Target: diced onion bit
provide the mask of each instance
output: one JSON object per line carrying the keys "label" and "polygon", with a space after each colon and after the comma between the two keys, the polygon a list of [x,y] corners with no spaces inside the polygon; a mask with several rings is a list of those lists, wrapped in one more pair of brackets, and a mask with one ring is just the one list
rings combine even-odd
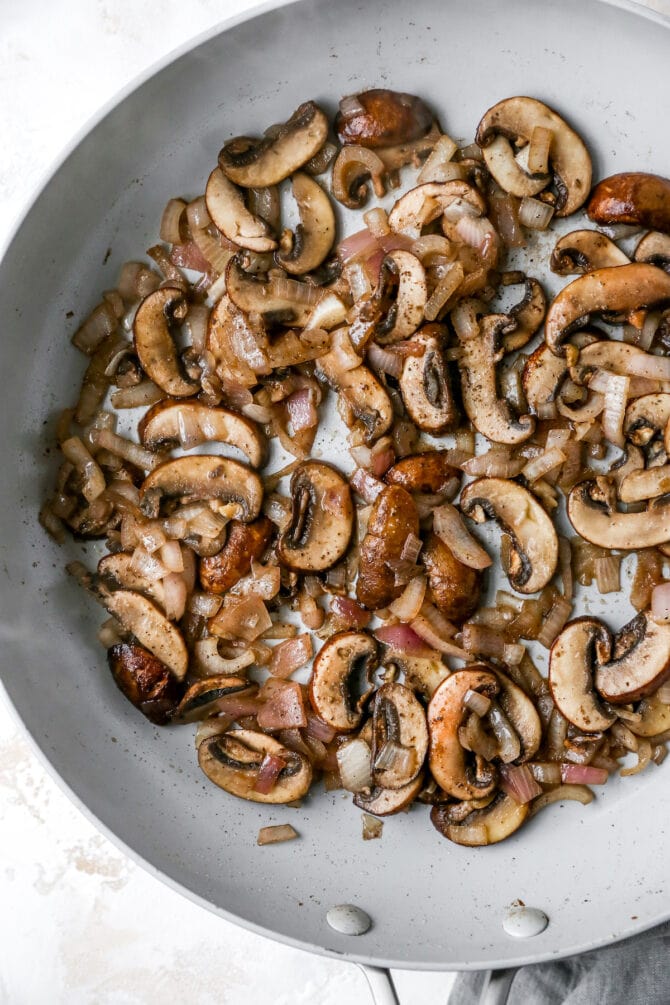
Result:
{"label": "diced onion bit", "polygon": [[546,230],[554,214],[554,208],[548,204],[528,196],[524,196],[521,201],[518,212],[519,223],[523,226],[537,230]]}
{"label": "diced onion bit", "polygon": [[621,556],[615,555],[607,555],[595,559],[595,572],[598,591],[602,594],[617,592],[621,589],[620,580],[620,570]]}
{"label": "diced onion bit", "polygon": [[530,769],[527,765],[514,765],[502,764],[499,769],[502,789],[513,799],[520,804],[529,803],[537,796],[541,795],[543,790]]}
{"label": "diced onion bit", "polygon": [[491,705],[491,700],[485,695],[469,689],[465,693],[463,699],[463,705],[480,717],[484,716],[489,712]]}
{"label": "diced onion bit", "polygon": [[281,843],[295,839],[299,836],[297,831],[289,824],[276,825],[261,827],[258,833],[257,842],[258,846]]}
{"label": "diced onion bit", "polygon": [[369,745],[363,739],[353,739],[342,745],[337,752],[337,764],[343,788],[353,792],[360,792],[372,788],[371,761],[371,753]]}
{"label": "diced onion bit", "polygon": [[383,829],[383,821],[365,812],[362,815],[362,834],[363,840],[372,840],[381,838]]}

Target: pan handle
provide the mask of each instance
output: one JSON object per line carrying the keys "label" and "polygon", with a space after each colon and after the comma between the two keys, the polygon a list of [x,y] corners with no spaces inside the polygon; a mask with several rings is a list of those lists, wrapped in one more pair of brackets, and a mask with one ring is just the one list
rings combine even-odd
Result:
{"label": "pan handle", "polygon": [[[390,970],[357,964],[366,978],[372,995],[373,1005],[400,1005]],[[506,1005],[511,985],[518,968],[505,968],[497,970],[488,971],[480,1000],[480,1005]]]}

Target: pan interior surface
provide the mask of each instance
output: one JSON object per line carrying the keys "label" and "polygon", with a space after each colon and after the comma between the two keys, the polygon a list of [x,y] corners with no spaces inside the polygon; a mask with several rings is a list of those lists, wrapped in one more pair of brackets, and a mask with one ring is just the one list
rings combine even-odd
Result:
{"label": "pan interior surface", "polygon": [[[117,840],[167,881],[221,915],[296,945],[382,964],[432,969],[478,968],[569,955],[625,936],[668,917],[668,879],[663,849],[670,815],[669,767],[653,768],[633,781],[612,781],[589,808],[570,803],[552,807],[502,845],[474,851],[440,839],[422,808],[386,821],[382,841],[362,842],[360,814],[344,794],[318,791],[299,809],[269,808],[234,800],[211,785],[197,767],[190,727],[160,730],[144,721],[116,690],[94,635],[101,616],[62,572],[74,549],[53,546],[37,524],[37,513],[54,472],[49,440],[57,413],[76,395],[83,367],[68,338],[103,290],[114,286],[120,264],[155,242],[161,210],[172,195],[199,195],[224,139],[240,133],[258,134],[272,122],[283,121],[304,99],[313,98],[332,114],[340,96],[368,86],[386,86],[426,97],[448,134],[468,143],[483,112],[502,97],[530,93],[564,114],[590,145],[596,178],[621,170],[646,170],[667,175],[670,161],[669,92],[664,87],[669,37],[666,27],[617,6],[577,0],[556,4],[511,0],[423,0],[366,5],[357,0],[306,0],[263,13],[199,44],[148,79],[93,127],[36,199],[0,268],[4,455],[0,517],[4,571],[0,630],[5,688],[37,745],[77,798]],[[518,899],[545,911],[551,923],[528,945],[506,936],[501,925],[508,905]],[[354,940],[329,929],[325,912],[336,903],[356,903],[373,917],[370,932]],[[259,826],[286,822],[295,825],[301,840],[268,848],[255,846]]]}

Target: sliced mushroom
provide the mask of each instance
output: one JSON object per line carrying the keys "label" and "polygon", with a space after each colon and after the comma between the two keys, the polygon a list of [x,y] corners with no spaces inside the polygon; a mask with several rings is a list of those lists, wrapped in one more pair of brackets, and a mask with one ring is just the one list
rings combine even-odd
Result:
{"label": "sliced mushroom", "polygon": [[331,250],[334,241],[336,224],[333,208],[327,193],[313,178],[303,172],[299,172],[292,177],[292,192],[297,204],[300,220],[293,236],[290,249],[277,251],[276,261],[288,272],[297,275],[309,272],[321,265]]}
{"label": "sliced mushroom", "polygon": [[399,382],[402,398],[409,416],[419,429],[436,435],[455,429],[460,420],[460,413],[455,397],[451,372],[444,354],[444,328],[436,323],[424,326],[414,337],[414,341],[424,347],[423,356],[406,356]]}
{"label": "sliced mushroom", "polygon": [[664,497],[652,502],[644,512],[619,512],[614,509],[614,488],[607,479],[599,478],[595,480],[581,482],[571,490],[567,504],[568,517],[574,528],[584,539],[601,547],[620,550],[636,550],[661,544],[670,540],[670,499]]}
{"label": "sliced mushroom", "polygon": [[203,680],[197,681],[188,688],[173,716],[173,721],[184,723],[199,721],[218,711],[217,702],[221,699],[234,695],[254,695],[259,687],[242,677],[227,675],[212,675]]}
{"label": "sliced mushroom", "polygon": [[271,321],[300,326],[304,326],[308,321],[316,303],[322,294],[316,287],[282,277],[260,279],[242,269],[237,256],[230,259],[226,269],[226,291],[232,302],[244,312],[258,314]]}
{"label": "sliced mushroom", "polygon": [[519,829],[529,815],[529,803],[520,804],[502,791],[486,808],[475,809],[457,823],[451,822],[449,814],[450,806],[436,805],[431,812],[431,822],[442,835],[455,843],[471,847],[488,845],[500,842]]}
{"label": "sliced mushroom", "polygon": [[494,674],[485,667],[475,667],[457,671],[443,681],[429,702],[427,717],[429,736],[429,766],[435,781],[448,794],[458,799],[472,799],[488,795],[493,792],[497,784],[497,772],[494,766],[477,759],[474,766],[468,758],[459,740],[459,729],[468,710],[463,701],[467,691],[479,692],[489,699],[495,698],[499,691],[499,684]]}
{"label": "sliced mushroom", "polygon": [[613,268],[598,269],[577,278],[567,285],[554,299],[548,310],[545,325],[545,339],[548,346],[557,354],[564,355],[566,350],[563,344],[576,327],[583,327],[592,314],[602,312],[618,315],[625,315],[638,308],[659,306],[670,301],[670,276],[655,266],[643,263],[633,263]]}
{"label": "sliced mushroom", "polygon": [[[592,168],[590,155],[577,133],[569,127],[565,120],[543,103],[533,98],[518,96],[500,101],[485,113],[477,127],[476,140],[482,149],[487,166],[492,175],[505,190],[520,196],[537,194],[541,188],[529,191],[521,185],[518,191],[504,186],[512,184],[518,177],[513,178],[510,171],[501,172],[500,164],[509,165],[513,157],[511,147],[504,161],[486,154],[495,140],[498,148],[502,148],[501,139],[519,144],[532,143],[534,130],[538,127],[552,132],[549,154],[549,160],[557,190],[556,215],[560,217],[567,216],[579,209],[588,196],[591,185]],[[540,178],[544,188],[549,179]]]}
{"label": "sliced mushroom", "polygon": [[661,233],[655,231],[651,231],[644,236],[638,244],[635,250],[634,256],[634,260],[651,264],[661,268],[665,271],[670,271],[670,235]]}
{"label": "sliced mushroom", "polygon": [[214,224],[225,237],[240,247],[259,253],[271,251],[277,247],[277,243],[267,222],[259,216],[255,216],[246,206],[242,192],[229,180],[220,168],[216,168],[211,172],[206,186],[205,197],[208,212]]}
{"label": "sliced mushroom", "polygon": [[164,604],[164,589],[161,580],[152,580],[147,577],[136,572],[132,567],[132,554],[124,552],[119,552],[103,556],[98,563],[97,574],[103,589],[113,590],[121,588],[127,590],[139,592],[143,594],[163,608]]}
{"label": "sliced mushroom", "polygon": [[372,747],[373,781],[376,787],[395,790],[403,788],[416,778],[422,768],[428,747],[428,731],[424,709],[410,689],[401,683],[388,683],[381,686],[375,694],[373,710]]}
{"label": "sliced mushroom", "polygon": [[484,161],[488,171],[504,191],[519,198],[536,196],[547,187],[551,179],[548,172],[543,173],[533,176],[526,171],[515,155],[514,150],[508,138],[498,134],[483,150]]}
{"label": "sliced mushroom", "polygon": [[374,688],[372,677],[377,664],[377,642],[365,632],[344,631],[331,636],[322,647],[314,661],[310,687],[310,701],[316,713],[334,729],[340,732],[349,732],[357,728],[361,723],[367,702]]}
{"label": "sliced mushroom", "polygon": [[369,445],[385,434],[390,428],[394,419],[393,407],[389,396],[369,368],[361,364],[350,369],[343,369],[341,356],[335,352],[330,352],[316,359],[317,373],[339,392],[338,405],[344,412],[343,419],[349,428],[359,427],[365,442]]}
{"label": "sliced mushroom", "polygon": [[649,379],[664,380],[670,379],[670,360],[647,352],[634,345],[609,339],[605,339],[587,346],[580,350],[578,365],[571,368],[573,378],[585,383],[593,371],[598,368],[607,370],[613,373],[645,377]]}
{"label": "sliced mushroom", "polygon": [[407,809],[421,791],[424,783],[424,775],[420,773],[413,781],[398,789],[385,789],[378,787],[372,788],[369,793],[363,792],[355,794],[353,802],[359,808],[376,816],[386,816],[395,814]]}
{"label": "sliced mushroom", "polygon": [[410,533],[418,537],[419,521],[415,504],[409,493],[399,486],[391,485],[383,489],[373,504],[366,533],[359,550],[359,569],[356,589],[358,602],[372,611],[385,607],[400,595],[404,588],[402,584],[397,584],[394,570],[389,564],[400,560],[403,549]]}
{"label": "sliced mushroom", "polygon": [[550,267],[553,272],[563,276],[588,273],[598,269],[629,264],[630,259],[611,239],[598,231],[587,229],[573,231],[559,239],[555,246],[550,259]]}
{"label": "sliced mushroom", "polygon": [[198,383],[188,377],[178,356],[171,331],[173,325],[184,320],[187,312],[187,306],[182,289],[175,287],[165,286],[149,294],[138,307],[133,325],[135,350],[145,373],[157,386],[173,397],[184,397],[196,394],[200,388]]}
{"label": "sliced mushroom", "polygon": [[[557,355],[543,342],[527,359],[522,374],[522,385],[530,411],[535,414],[540,414],[545,405],[559,398],[561,387],[568,377],[568,367],[565,357]],[[573,336],[573,343],[580,349],[603,338],[601,332],[594,331],[580,331]]]}
{"label": "sliced mushroom", "polygon": [[640,449],[632,444],[627,444],[624,449],[620,457],[609,469],[608,476],[612,478],[617,486],[617,490],[626,477],[633,472],[644,469],[645,465],[644,455]]}
{"label": "sliced mushroom", "polygon": [[[277,804],[292,802],[302,797],[309,789],[312,779],[312,768],[308,759],[302,754],[292,751],[267,734],[245,729],[231,731],[203,739],[198,748],[198,762],[203,771],[213,783],[235,796],[255,802]],[[270,757],[275,758],[284,763],[270,792],[259,792],[257,785],[264,760]]]}
{"label": "sliced mushroom", "polygon": [[292,518],[290,526],[281,536],[278,546],[278,556],[283,565],[295,570],[308,572],[322,571],[331,567],[346,553],[353,529],[354,508],[348,483],[336,469],[325,463],[314,461],[302,462],[295,470],[291,478]]}
{"label": "sliced mushroom", "polygon": [[494,442],[512,445],[523,442],[531,436],[535,427],[535,419],[529,415],[515,417],[508,402],[498,397],[496,373],[496,363],[501,359],[503,351],[500,347],[500,339],[512,329],[510,319],[505,315],[492,314],[484,317],[480,323],[477,336],[460,339],[461,352],[459,359],[463,404],[466,414],[477,430]]}
{"label": "sliced mushroom", "polygon": [[427,298],[426,273],[419,259],[408,251],[394,250],[384,257],[380,266],[377,286],[370,296],[361,298],[353,308],[349,334],[353,345],[357,352],[362,353],[373,338],[380,345],[393,344],[407,338],[414,333],[423,320],[423,312]]}
{"label": "sliced mushroom", "polygon": [[386,191],[386,171],[384,161],[373,151],[361,145],[343,146],[338,154],[333,166],[331,184],[333,196],[343,205],[350,209],[363,209],[370,195],[369,186],[370,181],[378,198],[382,198]]}
{"label": "sliced mushroom", "polygon": [[658,693],[654,692],[646,697],[637,705],[635,711],[641,718],[629,724],[629,728],[636,736],[652,737],[665,732],[670,728],[670,705],[660,700]]}
{"label": "sliced mushroom", "polygon": [[139,492],[142,498],[152,489],[158,490],[166,498],[185,497],[191,500],[203,499],[220,501],[238,505],[240,512],[239,519],[249,523],[258,516],[263,498],[263,486],[259,476],[244,465],[234,460],[214,455],[191,455],[170,460],[155,468],[144,481]]}
{"label": "sliced mushroom", "polygon": [[389,214],[388,221],[390,227],[393,231],[411,234],[418,237],[424,227],[442,215],[452,204],[458,200],[470,205],[476,216],[483,216],[486,211],[486,204],[482,196],[473,186],[461,181],[451,181],[440,183],[425,183],[410,190],[397,201]]}
{"label": "sliced mushroom", "polygon": [[186,450],[206,442],[221,442],[237,448],[246,456],[253,467],[260,467],[265,461],[267,450],[267,442],[264,434],[257,424],[241,415],[226,408],[208,406],[196,401],[178,401],[164,400],[156,403],[144,415],[138,426],[139,437],[144,446],[153,451],[181,445]]}
{"label": "sliced mushroom", "polygon": [[637,225],[665,233],[670,235],[670,180],[653,174],[637,172],[630,172],[613,175],[599,182],[593,190],[587,208],[588,215],[596,223],[602,225],[618,224]]}
{"label": "sliced mushroom", "polygon": [[136,707],[154,724],[163,725],[167,723],[179,704],[182,688],[169,668],[144,647],[135,642],[123,642],[112,646],[107,653],[108,664],[116,684],[129,701]]}
{"label": "sliced mushroom", "polygon": [[129,590],[119,589],[104,596],[103,601],[107,609],[121,624],[125,630],[133,634],[141,645],[146,649],[171,671],[178,680],[182,680],[186,675],[189,657],[184,640],[179,630],[159,609],[151,600],[139,593]]}
{"label": "sliced mushroom", "polygon": [[421,554],[421,560],[426,569],[432,601],[445,617],[459,625],[473,613],[479,605],[482,584],[482,572],[466,565],[457,559],[446,543],[431,531],[426,537]]}
{"label": "sliced mushroom", "polygon": [[539,749],[542,739],[542,723],[535,705],[525,692],[504,673],[497,668],[494,672],[500,688],[496,701],[509,721],[519,739],[520,745],[520,753],[516,759],[515,763],[523,763],[532,759]]}
{"label": "sliced mushroom", "polygon": [[670,676],[670,624],[659,624],[652,620],[649,612],[642,612],[617,633],[614,639],[613,659],[597,668],[595,676],[595,686],[600,695],[613,704],[624,704],[641,699],[655,691]]}
{"label": "sliced mushroom", "polygon": [[395,146],[416,140],[428,132],[433,121],[433,116],[426,104],[417,96],[386,89],[376,88],[342,98],[335,122],[335,129],[342,144],[357,144],[371,148]]}
{"label": "sliced mushroom", "polygon": [[214,306],[210,314],[207,331],[206,348],[214,363],[214,371],[219,380],[252,388],[258,383],[258,377],[272,373],[270,358],[270,346],[265,323],[260,314],[251,315],[234,304],[228,295],[224,294]]}
{"label": "sliced mushroom", "polygon": [[627,440],[639,447],[646,448],[656,440],[663,439],[670,416],[670,393],[655,393],[642,396],[630,402],[626,409],[623,426],[623,433]]}
{"label": "sliced mushroom", "polygon": [[420,693],[426,700],[430,699],[437,688],[441,683],[451,672],[438,653],[432,656],[417,656],[389,648],[383,660],[383,666],[403,675],[404,683]]}
{"label": "sliced mushroom", "polygon": [[239,137],[229,140],[219,153],[219,165],[227,177],[233,182],[244,187],[261,188],[274,185],[293,174],[315,155],[323,145],[328,135],[328,119],[318,106],[311,100],[300,105],[287,122],[261,140]]}
{"label": "sliced mushroom", "polygon": [[483,478],[468,484],[461,494],[460,506],[463,513],[480,524],[493,518],[505,533],[511,537],[509,567],[506,571],[511,585],[520,593],[529,594],[543,589],[555,573],[558,556],[558,538],[552,521],[535,496],[524,487],[514,482],[499,478]]}
{"label": "sliced mushroom", "polygon": [[512,352],[525,346],[540,328],[546,314],[547,302],[544,292],[539,282],[533,278],[524,276],[522,280],[524,287],[524,294],[521,300],[507,311],[507,316],[515,322],[514,330],[503,335],[502,340],[502,346],[505,352]]}
{"label": "sliced mushroom", "polygon": [[234,520],[229,525],[226,543],[216,555],[201,558],[199,565],[199,576],[202,587],[205,591],[219,595],[225,593],[250,571],[252,561],[260,559],[271,541],[274,531],[274,525],[267,517],[262,516],[248,525]]}
{"label": "sliced mushroom", "polygon": [[607,730],[616,719],[616,715],[606,711],[594,690],[594,676],[597,666],[609,661],[611,649],[610,633],[602,622],[592,617],[581,617],[567,623],[551,647],[549,662],[549,682],[555,704],[564,717],[582,732],[589,733]]}
{"label": "sliced mushroom", "polygon": [[452,498],[456,495],[463,476],[461,470],[453,466],[449,460],[449,452],[445,450],[428,450],[421,453],[405,456],[394,464],[384,475],[384,479],[387,484],[399,485],[408,491],[429,494],[443,494]]}
{"label": "sliced mushroom", "polygon": [[632,471],[618,482],[618,493],[620,501],[624,503],[634,503],[657,498],[670,492],[670,465],[664,464],[643,470]]}

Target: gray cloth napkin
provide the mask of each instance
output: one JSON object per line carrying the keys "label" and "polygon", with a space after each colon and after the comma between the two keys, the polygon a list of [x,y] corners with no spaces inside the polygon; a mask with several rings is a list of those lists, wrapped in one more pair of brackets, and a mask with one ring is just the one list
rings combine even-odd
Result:
{"label": "gray cloth napkin", "polygon": [[[670,1001],[670,921],[626,941],[556,962],[531,965],[519,969],[513,980],[507,1005],[668,1005]],[[482,971],[459,974],[450,996],[448,1005],[478,1005],[486,976]]]}

